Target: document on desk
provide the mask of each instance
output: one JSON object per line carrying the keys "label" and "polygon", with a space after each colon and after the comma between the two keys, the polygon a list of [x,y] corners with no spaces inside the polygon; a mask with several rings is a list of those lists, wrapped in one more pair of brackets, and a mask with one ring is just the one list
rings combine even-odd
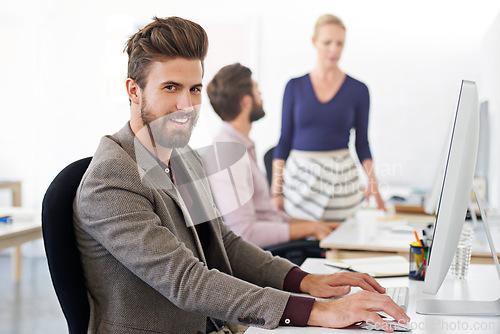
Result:
{"label": "document on desk", "polygon": [[357,272],[367,273],[376,278],[384,277],[407,276],[409,272],[409,262],[404,256],[384,256],[382,257],[375,257],[359,258],[336,260],[326,260],[324,265],[340,268]]}

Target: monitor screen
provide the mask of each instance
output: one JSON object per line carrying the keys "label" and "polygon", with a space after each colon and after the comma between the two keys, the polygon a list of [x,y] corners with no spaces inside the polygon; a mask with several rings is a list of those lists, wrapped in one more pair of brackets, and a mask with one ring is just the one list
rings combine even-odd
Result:
{"label": "monitor screen", "polygon": [[[489,171],[490,132],[490,122],[488,112],[488,102],[486,101],[481,103],[479,109],[479,140],[476,166],[475,171],[475,176],[484,179],[486,184]],[[436,214],[439,198],[441,191],[446,164],[448,157],[448,152],[450,143],[449,139],[451,135],[452,126],[454,122],[453,121],[448,130],[448,141],[443,144],[441,159],[431,187],[426,193],[424,201],[424,209],[425,213],[433,215]],[[485,196],[480,199],[487,200],[487,190],[485,190]]]}
{"label": "monitor screen", "polygon": [[429,253],[428,266],[425,276],[424,293],[436,294],[446,276],[457,247],[467,211],[476,163],[479,137],[479,117],[477,88],[475,82],[463,81],[461,87],[458,104],[454,118],[450,143],[446,155],[446,161],[438,205],[432,245]]}

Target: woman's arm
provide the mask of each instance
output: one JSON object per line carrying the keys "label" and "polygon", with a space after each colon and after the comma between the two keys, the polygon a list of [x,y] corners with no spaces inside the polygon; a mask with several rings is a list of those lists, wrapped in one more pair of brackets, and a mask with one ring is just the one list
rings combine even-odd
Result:
{"label": "woman's arm", "polygon": [[294,81],[290,80],[286,86],[283,99],[282,112],[282,120],[280,140],[274,151],[274,159],[272,165],[271,199],[271,200],[280,210],[284,210],[284,206],[282,192],[282,175],[289,153],[291,149],[294,132],[293,108],[294,102],[293,85]]}
{"label": "woman's arm", "polygon": [[363,84],[363,88],[360,93],[359,102],[356,112],[356,122],[355,126],[356,132],[356,140],[355,145],[359,160],[362,162],[362,166],[368,178],[368,184],[365,193],[365,198],[368,204],[370,196],[374,196],[376,200],[378,209],[386,210],[384,202],[380,195],[377,178],[373,167],[373,163],[368,138],[368,131],[369,113],[370,101],[369,92],[367,86]]}
{"label": "woman's arm", "polygon": [[372,159],[365,159],[362,163],[363,168],[368,178],[368,182],[367,187],[365,191],[365,198],[368,204],[370,196],[374,196],[377,203],[377,208],[380,209],[386,210],[385,204],[380,194],[379,190],[378,183],[375,173]]}
{"label": "woman's arm", "polygon": [[281,210],[284,210],[284,198],[282,192],[282,185],[283,181],[282,177],[284,168],[286,164],[286,161],[281,159],[274,159],[272,165],[272,171],[271,194],[271,202]]}

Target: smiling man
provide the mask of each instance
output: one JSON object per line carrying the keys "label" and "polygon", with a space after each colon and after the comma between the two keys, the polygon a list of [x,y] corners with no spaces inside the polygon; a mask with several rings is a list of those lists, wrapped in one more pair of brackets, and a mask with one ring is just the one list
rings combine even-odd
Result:
{"label": "smiling man", "polygon": [[[200,158],[187,145],[200,110],[204,58],[208,47],[207,35],[201,26],[188,20],[173,17],[165,19],[156,19],[129,39],[126,49],[129,59],[126,87],[130,102],[130,121],[116,134],[103,137],[78,189],[74,203],[74,222],[76,238],[81,257],[91,309],[88,333],[241,333],[249,325],[272,329],[280,324],[342,327],[361,320],[382,323],[382,318],[372,311],[382,310],[398,320],[405,318],[404,312],[386,297],[379,294],[384,289],[368,275],[348,273],[325,276],[307,274],[286,260],[277,258],[240,238],[229,230],[218,215]],[[363,287],[366,293],[328,302],[320,302],[310,298],[293,296],[283,291],[306,292],[323,297],[345,294],[351,285]]]}
{"label": "smiling man", "polygon": [[[202,77],[203,69],[200,61],[196,59],[175,58],[169,61],[154,61],[150,64],[147,85],[142,89],[136,81],[131,78],[127,79],[126,84],[128,93],[133,104],[130,125],[132,130],[142,143],[152,144],[151,138],[163,148],[175,148],[187,146],[198,117],[201,101]],[[167,160],[169,156],[165,156],[162,160]],[[140,131],[144,129],[148,131]]]}

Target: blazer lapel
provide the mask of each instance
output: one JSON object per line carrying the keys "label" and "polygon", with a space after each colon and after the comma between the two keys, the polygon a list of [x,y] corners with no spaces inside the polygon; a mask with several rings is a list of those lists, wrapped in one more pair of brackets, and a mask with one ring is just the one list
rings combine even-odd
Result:
{"label": "blazer lapel", "polygon": [[197,153],[189,147],[187,146],[183,148],[174,150],[171,159],[172,166],[176,165],[188,174],[183,177],[181,182],[176,181],[178,187],[183,187],[190,194],[194,194],[197,198],[195,212],[192,212],[192,218],[195,225],[216,219],[220,217],[220,215],[211,193],[211,189],[209,185],[208,180],[205,174],[200,161],[197,161],[196,155]]}
{"label": "blazer lapel", "polygon": [[[164,191],[180,208],[183,214],[187,228],[191,231],[201,261],[207,266],[207,261],[201,243],[195,229],[193,220],[189,211],[177,188],[172,182],[170,178],[142,144],[138,140],[133,133],[127,123],[115,136],[120,139],[123,149],[136,161],[142,184],[148,188],[160,190]],[[189,177],[193,175],[191,172],[188,172]]]}

